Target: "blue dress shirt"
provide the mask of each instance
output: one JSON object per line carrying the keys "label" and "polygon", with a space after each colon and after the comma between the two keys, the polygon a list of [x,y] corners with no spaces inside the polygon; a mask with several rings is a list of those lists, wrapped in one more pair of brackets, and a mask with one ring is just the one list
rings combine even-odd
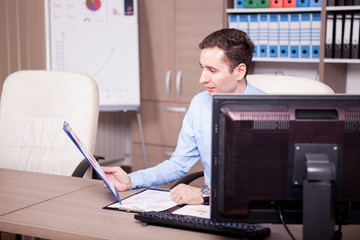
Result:
{"label": "blue dress shirt", "polygon": [[[211,97],[206,90],[196,95],[191,102],[188,110],[184,118],[182,128],[179,134],[177,145],[175,150],[170,159],[167,160],[153,167],[137,171],[129,174],[132,182],[132,189],[144,187],[156,187],[171,183],[185,176],[200,158],[204,169],[204,185],[210,186],[211,174],[211,137],[212,105]],[[248,83],[244,94],[264,94],[264,92],[252,86]]]}

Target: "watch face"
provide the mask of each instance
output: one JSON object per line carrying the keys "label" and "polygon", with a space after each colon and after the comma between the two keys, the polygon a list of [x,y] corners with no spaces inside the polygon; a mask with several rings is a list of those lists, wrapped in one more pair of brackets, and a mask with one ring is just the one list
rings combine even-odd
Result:
{"label": "watch face", "polygon": [[206,186],[204,186],[203,188],[202,186],[201,193],[203,197],[210,196],[210,188]]}

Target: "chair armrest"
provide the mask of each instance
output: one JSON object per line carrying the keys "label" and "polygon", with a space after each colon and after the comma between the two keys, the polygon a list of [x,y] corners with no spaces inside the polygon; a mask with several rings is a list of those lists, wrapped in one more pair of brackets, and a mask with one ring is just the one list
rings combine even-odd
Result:
{"label": "chair armrest", "polygon": [[[78,177],[82,178],[87,170],[90,166],[90,165],[87,160],[88,159],[83,159],[78,165],[74,171],[71,176],[74,177]],[[104,157],[100,156],[94,156],[97,161],[101,159],[105,159]],[[93,177],[94,179],[94,175],[93,173]]]}
{"label": "chair armrest", "polygon": [[188,184],[195,180],[196,179],[204,176],[204,175],[203,171],[198,171],[200,172],[195,172],[187,175],[184,177],[180,179],[174,184],[172,185],[171,189],[177,186],[178,185],[183,183],[184,184]]}

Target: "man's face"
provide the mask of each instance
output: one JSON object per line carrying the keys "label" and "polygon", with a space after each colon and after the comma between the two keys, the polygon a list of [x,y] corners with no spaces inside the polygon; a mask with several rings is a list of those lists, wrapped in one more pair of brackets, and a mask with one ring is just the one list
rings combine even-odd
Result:
{"label": "man's face", "polygon": [[217,47],[212,48],[206,48],[201,50],[200,59],[200,66],[202,69],[202,73],[199,81],[205,86],[209,94],[211,95],[215,93],[240,93],[244,91],[241,88],[240,80],[244,77],[240,74],[236,68],[231,74],[229,71],[229,67],[225,59],[225,54],[223,50]]}

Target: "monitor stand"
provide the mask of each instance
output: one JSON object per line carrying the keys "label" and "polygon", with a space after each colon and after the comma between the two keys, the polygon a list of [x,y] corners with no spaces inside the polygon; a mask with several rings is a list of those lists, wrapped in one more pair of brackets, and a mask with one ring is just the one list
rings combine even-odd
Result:
{"label": "monitor stand", "polygon": [[335,216],[334,212],[335,207],[334,203],[335,193],[334,189],[336,177],[336,167],[329,159],[327,154],[305,154],[306,176],[303,185],[303,240],[316,239],[333,239],[335,224]]}

